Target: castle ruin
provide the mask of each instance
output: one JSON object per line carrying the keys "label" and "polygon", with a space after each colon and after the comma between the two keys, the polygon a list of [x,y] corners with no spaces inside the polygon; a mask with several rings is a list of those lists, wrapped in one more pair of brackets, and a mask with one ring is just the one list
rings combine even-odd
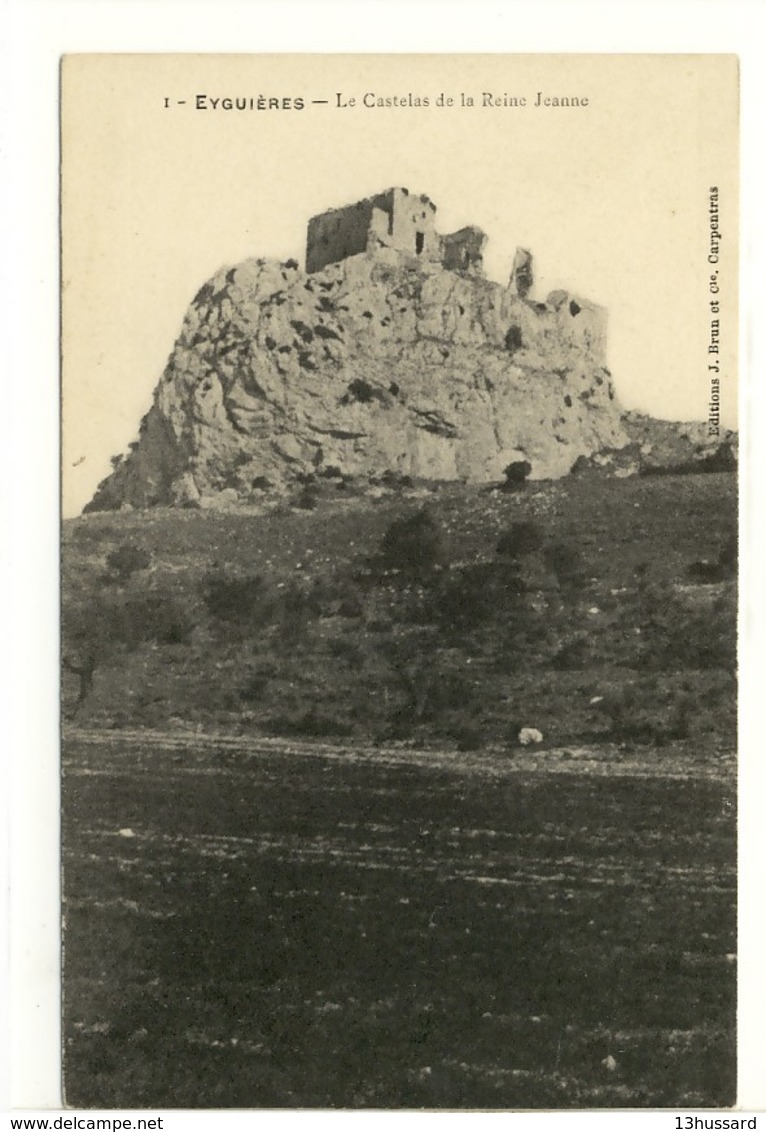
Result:
{"label": "castle ruin", "polygon": [[449,270],[483,276],[483,251],[488,238],[480,228],[471,225],[451,234],[441,235],[435,229],[436,205],[424,194],[415,194],[402,187],[395,187],[351,205],[327,211],[311,218],[308,225],[306,260],[306,272],[312,273],[351,256],[387,248],[439,265]]}

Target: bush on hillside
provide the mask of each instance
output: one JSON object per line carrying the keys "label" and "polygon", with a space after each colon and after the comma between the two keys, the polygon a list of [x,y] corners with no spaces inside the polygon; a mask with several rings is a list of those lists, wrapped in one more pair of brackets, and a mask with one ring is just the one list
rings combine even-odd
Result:
{"label": "bush on hillside", "polygon": [[672,741],[689,738],[693,701],[684,691],[670,690],[664,695],[655,684],[637,684],[628,684],[605,695],[595,707],[596,714],[608,720],[608,734],[610,738],[621,743],[654,744],[660,746]]}
{"label": "bush on hillside", "polygon": [[301,490],[294,499],[294,506],[299,509],[304,510],[314,510],[318,506],[320,499],[320,494],[318,488],[312,483],[308,483],[303,486]]}
{"label": "bush on hillside", "polygon": [[589,638],[585,632],[579,632],[560,643],[553,653],[549,662],[551,668],[560,671],[582,670],[587,666],[589,657],[589,650],[588,646]]}
{"label": "bush on hillside", "polygon": [[507,557],[516,558],[537,552],[543,547],[543,536],[539,526],[534,521],[526,520],[512,523],[501,535],[496,546],[496,553]]}
{"label": "bush on hillside", "polygon": [[582,555],[575,546],[567,542],[556,542],[545,548],[544,555],[545,563],[554,575],[561,590],[570,596],[575,596],[584,588],[587,578]]}
{"label": "bush on hillside", "polygon": [[151,556],[148,551],[132,543],[124,543],[110,551],[106,558],[107,573],[106,581],[126,582],[134,573],[148,568],[151,563]]}
{"label": "bush on hillside", "polygon": [[728,536],[719,554],[718,563],[727,578],[734,578],[737,576],[738,562],[738,542],[737,533],[735,532]]}
{"label": "bush on hillside", "polygon": [[471,723],[458,723],[451,730],[451,737],[455,741],[458,752],[468,752],[481,749],[484,745],[485,740],[482,729],[476,725]]}
{"label": "bush on hillside", "polygon": [[432,596],[430,607],[434,619],[443,630],[463,631],[496,619],[502,619],[519,607],[526,585],[515,563],[482,562],[451,571],[443,576]]}
{"label": "bush on hillside", "polygon": [[300,716],[275,716],[264,721],[263,725],[266,731],[274,736],[301,738],[343,738],[353,734],[353,727],[345,720],[320,714],[316,706],[311,706]]}
{"label": "bush on hillside", "polygon": [[276,603],[273,592],[263,577],[259,574],[240,577],[229,575],[219,569],[207,574],[203,580],[201,589],[204,603],[208,613],[214,622],[228,627],[255,628],[263,627],[272,620]]}
{"label": "bush on hillside", "polygon": [[306,635],[310,621],[319,615],[321,611],[320,599],[316,593],[307,591],[300,583],[293,580],[283,592],[279,600],[278,631],[279,640],[282,645],[289,648],[299,643]]}
{"label": "bush on hillside", "polygon": [[504,471],[505,480],[502,485],[503,490],[510,491],[519,491],[524,489],[526,481],[532,470],[532,466],[530,462],[526,460],[514,461],[507,465]]}
{"label": "bush on hillside", "polygon": [[645,666],[662,671],[678,671],[722,669],[733,673],[736,669],[737,657],[737,627],[735,594],[724,594],[708,609],[690,609],[684,602],[677,600],[667,603],[655,611],[642,631],[643,645],[641,660]]}
{"label": "bush on hillside", "polygon": [[435,569],[446,562],[445,539],[440,528],[426,507],[417,512],[395,519],[387,529],[380,543],[378,562],[383,569],[397,571],[409,578],[422,580],[432,575]]}
{"label": "bush on hillside", "polygon": [[187,641],[195,625],[193,614],[184,603],[173,594],[154,590],[132,596],[125,605],[122,620],[122,639],[127,647],[134,648],[149,642],[164,645],[182,644]]}
{"label": "bush on hillside", "polygon": [[248,677],[239,690],[239,699],[246,704],[256,704],[261,702],[264,696],[274,673],[269,670],[259,669],[250,672]]}

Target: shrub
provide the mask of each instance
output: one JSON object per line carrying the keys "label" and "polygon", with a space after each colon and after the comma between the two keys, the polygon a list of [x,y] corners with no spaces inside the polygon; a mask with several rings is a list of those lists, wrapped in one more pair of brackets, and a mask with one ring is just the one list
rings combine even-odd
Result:
{"label": "shrub", "polygon": [[438,638],[432,633],[420,631],[416,634],[382,641],[376,648],[377,653],[387,664],[379,682],[386,688],[386,701],[392,703],[393,707],[390,718],[395,723],[406,725],[407,731],[416,724],[434,719],[446,712],[457,710],[469,710],[475,697],[475,688],[465,673],[450,660],[450,651],[438,647]]}
{"label": "shrub", "polygon": [[175,595],[153,590],[127,597],[106,598],[84,605],[75,606],[65,612],[64,621],[65,652],[68,646],[81,653],[93,654],[100,661],[108,654],[120,649],[133,650],[143,643],[173,644],[185,642],[194,627],[194,621],[190,611]]}
{"label": "shrub", "polygon": [[498,554],[514,558],[535,553],[543,547],[543,536],[539,527],[534,521],[519,521],[511,524],[500,536],[496,548]]}
{"label": "shrub", "polygon": [[550,667],[558,671],[580,670],[586,667],[588,656],[588,635],[580,633],[561,643],[550,660]]}
{"label": "shrub", "polygon": [[343,637],[336,637],[329,640],[327,644],[327,650],[333,658],[346,662],[357,671],[365,665],[365,654],[363,649],[356,641]]}
{"label": "shrub", "polygon": [[218,571],[207,574],[202,583],[202,596],[209,615],[213,620],[228,627],[257,628],[265,626],[273,617],[275,601],[272,591],[261,575],[234,577]]}
{"label": "shrub", "polygon": [[452,729],[451,736],[455,740],[458,752],[467,752],[480,749],[484,744],[484,737],[480,728],[471,724],[459,724]]}
{"label": "shrub", "polygon": [[378,560],[384,569],[396,570],[409,577],[423,579],[431,575],[436,567],[444,562],[446,556],[443,533],[426,507],[414,513],[395,519],[388,528],[381,541]]}
{"label": "shrub", "polygon": [[511,325],[507,331],[504,340],[506,350],[512,354],[523,347],[523,338],[521,328],[517,325]]}
{"label": "shrub", "polygon": [[546,564],[555,576],[560,588],[571,595],[575,594],[584,588],[586,580],[586,575],[581,554],[577,548],[570,543],[554,543],[545,549],[544,556]]}
{"label": "shrub", "polygon": [[597,712],[609,720],[609,737],[617,741],[626,742],[663,744],[673,740],[684,739],[689,736],[692,701],[689,696],[682,692],[672,691],[662,695],[654,684],[646,685],[629,684],[606,695],[597,706]]}
{"label": "shrub", "polygon": [[721,547],[717,559],[713,562],[706,560],[697,561],[688,565],[686,572],[688,579],[697,583],[718,583],[736,578],[738,565],[738,544],[737,535],[734,531],[727,538]]}
{"label": "shrub", "polygon": [[294,504],[297,508],[304,510],[314,510],[318,505],[320,496],[318,490],[314,484],[306,484],[302,489],[295,499]]}
{"label": "shrub", "polygon": [[479,563],[451,572],[445,576],[433,596],[431,609],[434,619],[445,629],[463,630],[507,614],[519,605],[521,595],[525,593],[526,586],[515,564]]}
{"label": "shrub", "polygon": [[305,637],[310,620],[319,615],[321,610],[319,594],[309,593],[298,583],[293,580],[283,592],[279,601],[279,639],[282,645],[292,647]]}
{"label": "shrub", "polygon": [[641,699],[635,685],[630,684],[606,695],[597,706],[597,713],[607,718],[609,725],[608,732],[610,737],[619,741],[631,741],[640,743],[651,742],[656,738],[657,732],[656,721],[652,719]]}
{"label": "shrub", "polygon": [[352,725],[346,722],[333,717],[326,717],[319,714],[316,707],[312,706],[303,715],[296,717],[275,717],[265,721],[264,726],[273,735],[288,737],[325,738],[349,736],[353,731]]}
{"label": "shrub", "polygon": [[516,491],[523,490],[527,479],[532,469],[531,463],[525,459],[521,461],[515,461],[508,464],[504,470],[505,481],[502,486],[503,490],[512,491]]}
{"label": "shrub", "polygon": [[361,597],[356,593],[352,593],[341,600],[337,610],[338,616],[351,619],[360,618],[364,616],[364,606]]}
{"label": "shrub", "polygon": [[173,595],[153,590],[130,599],[125,608],[125,642],[131,647],[135,647],[144,642],[153,642],[159,644],[182,644],[188,639],[194,627],[194,618],[186,606]]}
{"label": "shrub", "polygon": [[718,563],[711,563],[704,561],[697,561],[690,564],[687,568],[686,573],[689,580],[694,583],[703,584],[717,583],[725,580],[730,569]]}
{"label": "shrub", "polygon": [[348,404],[354,402],[365,404],[375,401],[386,403],[386,396],[382,390],[375,387],[363,379],[355,378],[349,384],[347,388],[347,392],[341,399],[341,404]]}
{"label": "shrub", "polygon": [[736,531],[729,536],[721,549],[718,560],[720,566],[726,577],[736,577],[738,564],[738,541]]}
{"label": "shrub", "polygon": [[677,600],[668,601],[654,611],[644,627],[642,659],[647,666],[664,671],[702,670],[719,669],[735,671],[737,656],[737,624],[734,594],[726,594],[707,610],[690,610],[684,603]]}
{"label": "shrub", "polygon": [[239,699],[243,702],[248,704],[259,703],[263,698],[271,678],[271,674],[262,670],[258,670],[251,673],[249,677],[239,690]]}
{"label": "shrub", "polygon": [[151,556],[148,551],[132,543],[124,543],[107,554],[106,565],[109,572],[108,579],[120,582],[124,582],[137,571],[147,569],[151,563]]}
{"label": "shrub", "polygon": [[396,489],[413,487],[413,481],[411,476],[389,469],[385,469],[378,478],[378,482],[383,486]]}

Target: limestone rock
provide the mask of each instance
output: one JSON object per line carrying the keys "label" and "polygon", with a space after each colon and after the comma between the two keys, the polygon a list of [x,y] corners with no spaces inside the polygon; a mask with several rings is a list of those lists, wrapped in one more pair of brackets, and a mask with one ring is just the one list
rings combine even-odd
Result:
{"label": "limestone rock", "polygon": [[735,471],[738,464],[738,436],[736,432],[721,428],[718,435],[710,435],[707,421],[686,422],[662,421],[637,412],[629,411],[623,415],[623,425],[632,443],[641,447],[641,471],[645,474]]}
{"label": "limestone rock", "polygon": [[[303,474],[332,466],[344,475],[369,477],[387,472],[436,480],[500,481],[509,462],[529,460],[532,478],[555,478],[567,474],[578,457],[629,443],[605,358],[606,312],[561,290],[544,302],[533,302],[519,294],[523,263],[507,288],[472,271],[448,270],[441,264],[384,246],[331,263],[307,275],[294,264],[252,259],[219,272],[204,285],[191,303],[135,446],[100,486],[89,510],[162,504],[216,506],[262,498],[264,482],[279,492]],[[482,237],[471,229],[472,246],[481,251]]]}
{"label": "limestone rock", "polygon": [[179,476],[171,485],[171,500],[174,505],[192,508],[200,506],[200,494],[195,482],[193,476],[189,471]]}

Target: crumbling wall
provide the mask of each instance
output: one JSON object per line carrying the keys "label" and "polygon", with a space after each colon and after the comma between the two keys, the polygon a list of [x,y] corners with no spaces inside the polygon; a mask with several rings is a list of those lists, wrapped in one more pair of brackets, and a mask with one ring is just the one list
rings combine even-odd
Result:
{"label": "crumbling wall", "polygon": [[441,237],[441,262],[443,267],[448,270],[469,273],[476,275],[483,275],[483,252],[487,242],[487,236],[481,229],[475,226],[468,226],[458,231]]}
{"label": "crumbling wall", "polygon": [[525,298],[532,288],[534,284],[533,255],[526,249],[517,246],[511,271],[510,286],[521,299]]}
{"label": "crumbling wall", "polygon": [[413,254],[428,260],[438,260],[440,252],[440,239],[435,229],[435,217],[436,207],[426,195],[411,194],[403,187],[390,190],[392,197],[392,212],[393,222],[389,246],[406,253]]}
{"label": "crumbling wall", "polygon": [[306,267],[308,274],[317,271],[330,264],[381,246],[390,247],[402,252],[435,261],[440,259],[441,239],[436,232],[434,222],[436,207],[427,196],[412,194],[405,188],[392,188],[382,193],[343,208],[330,210],[311,218],[308,225]]}
{"label": "crumbling wall", "polygon": [[327,265],[366,251],[375,202],[371,198],[343,208],[331,210],[313,217],[309,220],[307,237],[306,272],[311,273],[320,270]]}

